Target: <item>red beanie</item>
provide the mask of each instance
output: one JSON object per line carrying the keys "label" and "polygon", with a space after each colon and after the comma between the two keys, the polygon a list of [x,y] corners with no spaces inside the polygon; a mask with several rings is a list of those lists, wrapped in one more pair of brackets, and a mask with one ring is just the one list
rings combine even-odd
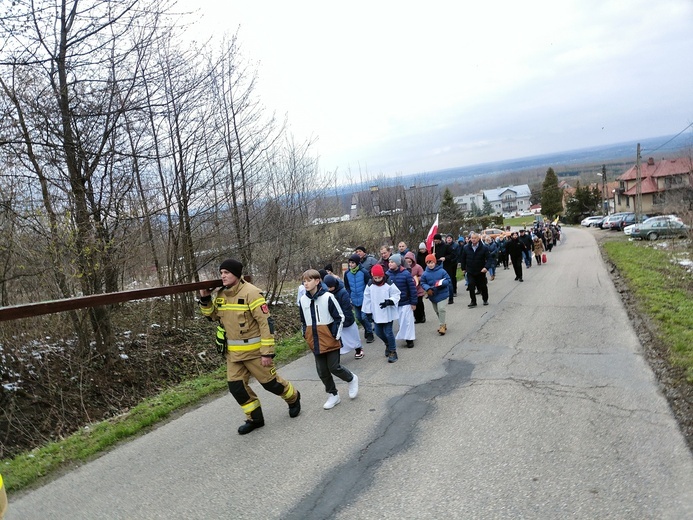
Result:
{"label": "red beanie", "polygon": [[434,254],[430,254],[425,257],[425,262],[427,263],[431,261],[436,262],[437,264],[437,259]]}
{"label": "red beanie", "polygon": [[384,271],[383,267],[379,264],[377,264],[372,267],[371,272],[371,276],[385,277],[384,276]]}

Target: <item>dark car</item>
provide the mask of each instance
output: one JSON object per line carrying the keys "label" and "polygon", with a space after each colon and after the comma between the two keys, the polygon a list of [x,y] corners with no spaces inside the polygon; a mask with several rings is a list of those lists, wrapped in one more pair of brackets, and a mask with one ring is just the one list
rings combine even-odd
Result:
{"label": "dark car", "polygon": [[611,222],[616,220],[620,218],[624,213],[614,213],[612,214],[607,216],[597,225],[602,229],[611,229]]}
{"label": "dark car", "polygon": [[624,213],[617,219],[611,221],[610,223],[611,229],[622,231],[626,227],[637,222],[642,222],[650,217],[647,215],[641,215],[637,220],[635,213]]}

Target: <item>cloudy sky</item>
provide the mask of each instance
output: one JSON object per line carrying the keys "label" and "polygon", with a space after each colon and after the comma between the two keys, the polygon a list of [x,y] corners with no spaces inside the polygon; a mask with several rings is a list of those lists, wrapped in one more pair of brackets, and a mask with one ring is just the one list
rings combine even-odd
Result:
{"label": "cloudy sky", "polygon": [[693,123],[693,0],[497,0],[493,2],[441,1],[392,1],[180,0],[184,4],[200,9],[199,24],[206,34],[238,33],[244,56],[259,65],[259,94],[265,106],[281,115],[287,114],[293,134],[299,139],[317,137],[316,149],[322,171],[361,172],[372,176],[416,173],[674,134]]}

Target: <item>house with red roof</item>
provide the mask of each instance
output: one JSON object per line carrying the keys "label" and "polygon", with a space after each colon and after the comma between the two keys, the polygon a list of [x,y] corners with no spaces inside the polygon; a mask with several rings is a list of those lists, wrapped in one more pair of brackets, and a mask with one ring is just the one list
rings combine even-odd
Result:
{"label": "house with red roof", "polygon": [[[690,158],[681,157],[673,159],[663,159],[657,162],[651,157],[640,165],[640,190],[642,202],[642,212],[646,214],[657,214],[688,209],[693,202],[693,165]],[[636,164],[616,179],[620,185],[613,191],[615,212],[635,211],[635,204],[638,193],[637,180],[637,165]]]}

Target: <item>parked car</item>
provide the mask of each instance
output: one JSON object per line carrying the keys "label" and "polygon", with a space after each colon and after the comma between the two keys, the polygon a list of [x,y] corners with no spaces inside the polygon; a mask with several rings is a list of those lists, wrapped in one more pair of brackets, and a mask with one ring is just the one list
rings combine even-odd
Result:
{"label": "parked car", "polygon": [[642,239],[655,240],[661,237],[686,237],[691,228],[679,220],[664,219],[656,217],[635,225],[631,232],[631,237]]}
{"label": "parked car", "polygon": [[589,216],[587,217],[581,221],[581,225],[587,227],[595,226],[597,225],[602,221],[604,217],[602,216]]}
{"label": "parked car", "polygon": [[599,225],[600,229],[611,229],[611,225],[610,224],[612,220],[615,220],[620,218],[623,214],[624,213],[614,213],[612,214],[607,216],[603,219]]}
{"label": "parked car", "polygon": [[[674,215],[666,215],[662,216],[658,216],[646,218],[641,224],[650,225],[657,221],[677,221],[682,223],[681,219]],[[632,235],[632,231],[635,227],[636,224],[632,224],[623,228],[624,234],[628,235],[628,236]]]}
{"label": "parked car", "polygon": [[494,240],[505,233],[504,230],[496,228],[487,228],[487,229],[482,230],[481,235],[489,236]]}
{"label": "parked car", "polygon": [[[636,217],[635,213],[626,213],[619,219],[611,222],[611,228],[617,230],[624,230],[625,227],[636,223]],[[642,222],[650,217],[647,215],[641,215],[638,222]]]}

